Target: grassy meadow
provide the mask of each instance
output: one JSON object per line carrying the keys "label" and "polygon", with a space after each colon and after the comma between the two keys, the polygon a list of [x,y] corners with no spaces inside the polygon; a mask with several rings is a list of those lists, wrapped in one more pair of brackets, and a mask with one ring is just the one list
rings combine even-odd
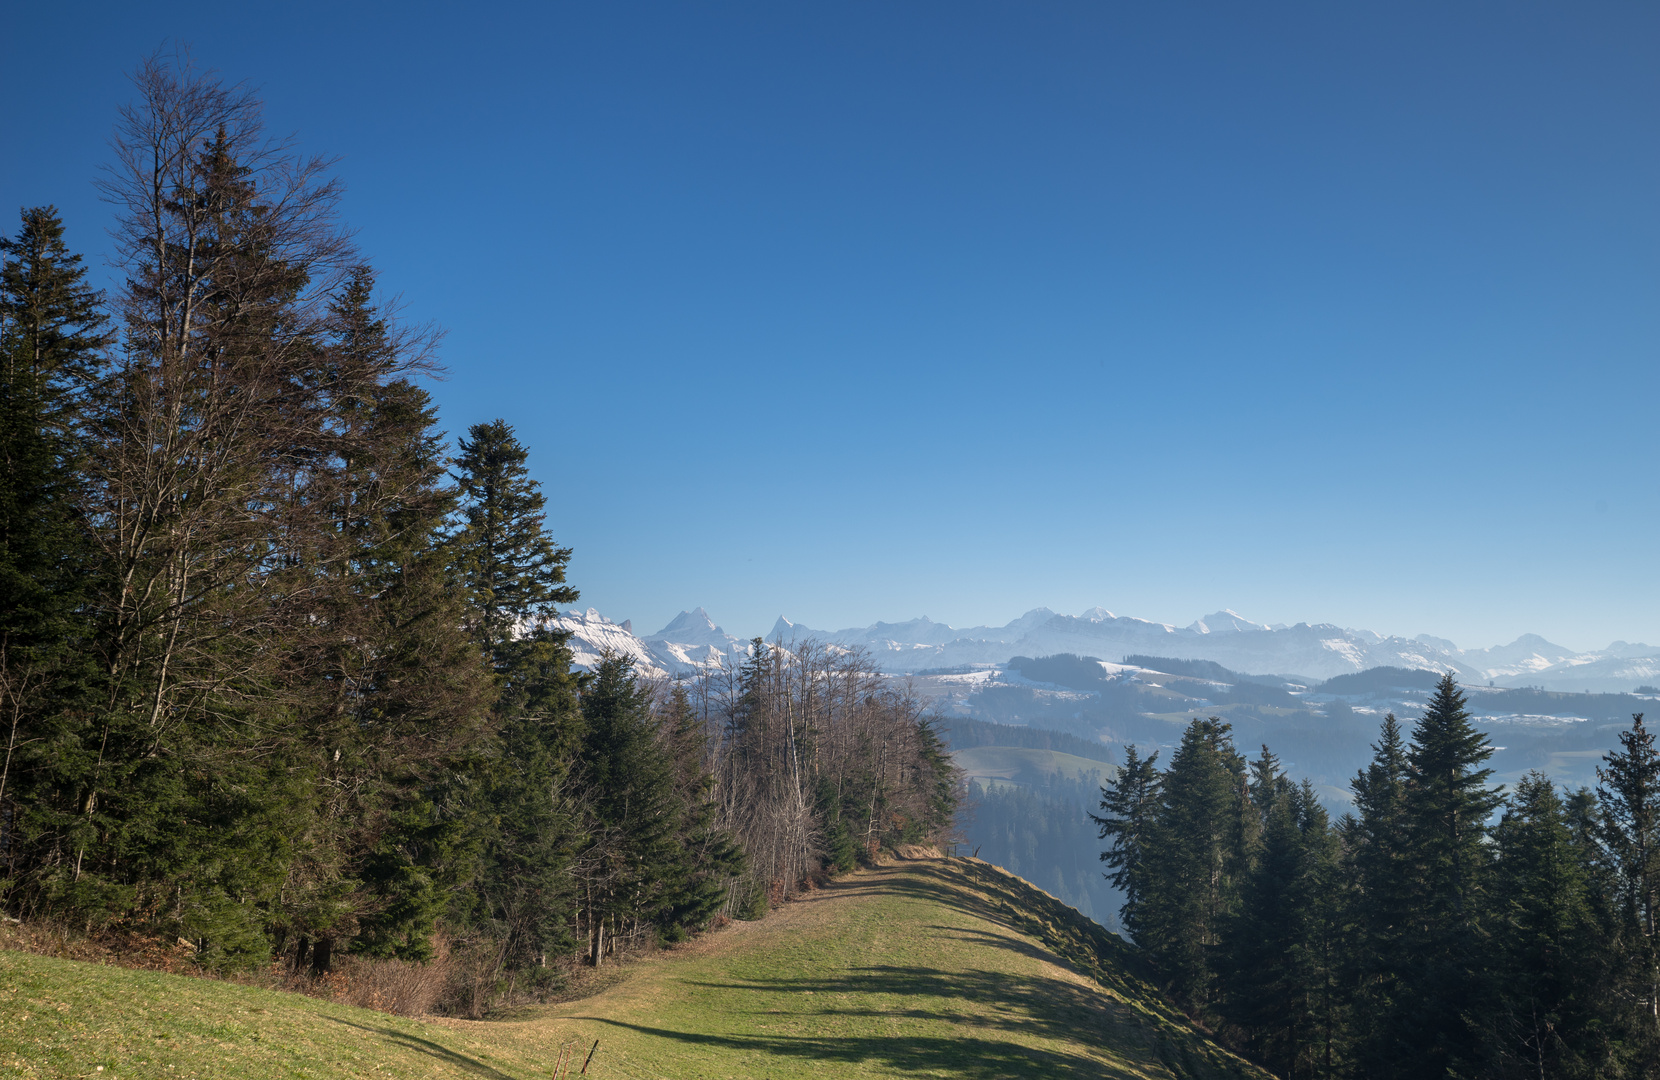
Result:
{"label": "grassy meadow", "polygon": [[1118,1078],[1264,1076],[1190,1029],[1129,972],[1133,954],[1124,944],[1024,882],[977,860],[905,861],[847,877],[755,923],[742,923],[633,965],[594,995],[489,1021],[410,1020],[298,996],[218,982],[0,952],[0,1077],[448,1077],[527,1078],[574,1074],[597,1039],[587,1076],[628,1080],[664,1078],[949,1077]]}

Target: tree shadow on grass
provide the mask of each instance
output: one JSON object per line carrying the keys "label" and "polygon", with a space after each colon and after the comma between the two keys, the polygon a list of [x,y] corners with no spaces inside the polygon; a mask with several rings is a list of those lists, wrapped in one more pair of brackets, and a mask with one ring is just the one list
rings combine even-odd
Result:
{"label": "tree shadow on grass", "polygon": [[[908,863],[905,873],[880,883],[880,892],[925,900],[1019,933],[1029,933],[1029,927],[1017,925],[1019,913],[1035,901],[1044,901],[1060,909],[1066,906],[1025,883],[1019,883],[982,864],[967,862],[942,864]],[[1069,914],[1081,919],[1087,918],[1067,907]],[[1026,895],[1010,895],[1017,888]]]}
{"label": "tree shadow on grass", "polygon": [[968,1080],[1007,1080],[1011,1078],[1058,1078],[1062,1080],[1129,1080],[1146,1077],[1144,1069],[1078,1054],[1066,1054],[975,1037],[870,1036],[866,1037],[800,1037],[699,1034],[596,1018],[596,1022],[686,1044],[830,1064],[881,1065],[893,1070],[928,1075],[947,1075]]}
{"label": "tree shadow on grass", "polygon": [[438,1043],[390,1028],[377,1027],[356,1023],[336,1017],[322,1017],[329,1021],[375,1034],[403,1047],[435,1058],[474,1075],[499,1080],[514,1080],[516,1079],[478,1060],[456,1052]]}
{"label": "tree shadow on grass", "polygon": [[[756,991],[766,995],[753,1010],[732,1009],[734,1015],[758,1015],[778,1012],[798,1022],[820,1016],[827,1019],[882,1018],[953,1023],[1008,1035],[1062,1042],[1083,1039],[1124,1057],[1154,1058],[1159,1037],[1139,1013],[1092,988],[1050,976],[951,971],[923,967],[873,966],[816,978],[784,978],[694,982],[689,985],[728,991]],[[778,1002],[780,994],[793,1005],[782,1011],[759,1006]],[[888,1003],[897,997],[909,1003],[897,1008]]]}
{"label": "tree shadow on grass", "polygon": [[928,923],[926,928],[935,931],[942,937],[1007,951],[1042,962],[1051,963],[1088,979],[1089,974],[1071,961],[1049,949],[1038,947],[1025,940],[1008,935],[994,933],[990,931]]}
{"label": "tree shadow on grass", "polygon": [[[703,986],[850,996],[864,994],[933,999],[902,1010],[888,1009],[872,996],[869,1006],[822,1010],[827,1017],[878,1016],[941,1020],[983,1029],[1036,1034],[1059,1040],[1084,1037],[1127,1061],[1162,1064],[1179,1075],[1241,1075],[1242,1062],[1211,1044],[1145,980],[1141,959],[1128,943],[1064,904],[998,868],[972,860],[910,862],[902,872],[832,883],[821,895],[824,899],[874,893],[911,897],[971,917],[987,927],[929,924],[926,929],[1055,965],[1082,979],[1086,986],[1055,978],[913,968],[872,967],[821,979],[736,981]],[[1043,1069],[1017,1075],[1044,1075]]]}

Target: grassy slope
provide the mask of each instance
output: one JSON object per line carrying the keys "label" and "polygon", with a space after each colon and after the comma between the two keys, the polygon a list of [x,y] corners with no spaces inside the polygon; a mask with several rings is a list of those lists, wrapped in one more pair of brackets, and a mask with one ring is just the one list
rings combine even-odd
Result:
{"label": "grassy slope", "polygon": [[955,751],[952,756],[955,764],[964,770],[967,776],[982,782],[1010,781],[1023,773],[1038,772],[1048,774],[1059,772],[1070,780],[1081,772],[1086,776],[1092,772],[1107,776],[1114,774],[1116,767],[1108,763],[1050,750],[999,746],[981,746]]}
{"label": "grassy slope", "polygon": [[550,1076],[560,1048],[601,1044],[587,1075],[599,1078],[792,1077],[1263,1077],[1261,1073],[1197,1036],[1127,973],[1128,947],[1045,894],[993,867],[970,860],[926,860],[854,875],[758,923],[742,924],[631,968],[617,984],[588,999],[535,1009],[508,1021],[424,1023],[219,983],[0,953],[0,1076],[185,1077]]}

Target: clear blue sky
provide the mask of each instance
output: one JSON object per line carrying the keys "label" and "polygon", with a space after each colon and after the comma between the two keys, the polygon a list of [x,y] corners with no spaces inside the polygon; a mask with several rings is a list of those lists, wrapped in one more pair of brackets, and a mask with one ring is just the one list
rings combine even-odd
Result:
{"label": "clear blue sky", "polygon": [[504,416],[530,447],[584,603],[650,630],[700,603],[733,633],[762,633],[779,612],[821,628],[926,615],[958,625],[1005,621],[1038,604],[1073,613],[1090,605],[1181,624],[1225,605],[1261,621],[1323,621],[1486,646],[1530,630],[1584,649],[1619,638],[1660,643],[1656,429],[1660,294],[1660,8],[1642,4],[800,4],[153,4],[28,4],[10,13],[0,49],[0,206],[59,203],[77,246],[100,255],[108,216],[90,186],[134,61],[167,40],[191,42],[201,62],[262,88],[270,127],[341,159],[347,214],[388,287],[449,332],[439,401],[449,430]]}

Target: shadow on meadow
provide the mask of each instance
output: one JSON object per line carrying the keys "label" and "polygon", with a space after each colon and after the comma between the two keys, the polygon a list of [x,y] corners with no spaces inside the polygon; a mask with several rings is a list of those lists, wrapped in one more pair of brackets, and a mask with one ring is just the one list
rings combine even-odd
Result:
{"label": "shadow on meadow", "polygon": [[[907,896],[980,920],[986,928],[926,924],[933,934],[1057,965],[1095,986],[1050,977],[981,972],[947,972],[925,967],[882,966],[851,970],[829,978],[765,978],[696,983],[704,988],[840,996],[840,1003],[822,1000],[817,1009],[792,1009],[777,1018],[787,1022],[884,1017],[942,1020],[980,1031],[1018,1033],[1063,1041],[1081,1037],[1113,1050],[1121,1065],[1085,1055],[1029,1050],[989,1039],[882,1036],[685,1035],[649,1028],[657,1035],[813,1059],[884,1062],[900,1070],[942,1070],[957,1076],[1132,1076],[1159,1062],[1178,1075],[1234,1075],[1241,1063],[1210,1045],[1140,975],[1142,965],[1134,947],[1066,905],[996,867],[974,860],[906,860],[903,874],[841,879],[804,902],[828,902],[869,893]],[[878,995],[909,997],[914,1004],[900,1010],[884,1006]],[[1110,990],[1144,1007],[1127,1005],[1094,987]]]}
{"label": "shadow on meadow", "polygon": [[[935,940],[960,942],[1063,968],[1067,973],[1014,974],[987,970],[946,970],[924,964],[891,964],[799,974],[744,973],[683,981],[685,986],[718,993],[733,1028],[723,1032],[677,1030],[668,1026],[593,1016],[572,1017],[677,1043],[762,1057],[978,1080],[1015,1077],[1107,1078],[1260,1076],[1255,1070],[1208,1043],[1134,973],[1135,949],[1079,913],[1000,869],[976,860],[906,860],[902,872],[844,878],[802,898],[801,904],[842,902],[869,895],[909,897],[928,904],[935,920],[919,924]],[[969,917],[970,925],[950,925],[949,911]]]}
{"label": "shadow on meadow", "polygon": [[[1133,1011],[1093,989],[1051,976],[1018,975],[988,971],[944,971],[931,968],[884,965],[850,970],[827,977],[756,979],[688,982],[699,988],[791,995],[797,1006],[787,1011],[764,1009],[739,1014],[753,1016],[773,1015],[791,1021],[877,1017],[943,1021],[989,1031],[999,1031],[1064,1041],[1088,1034],[1117,1046],[1151,1045],[1151,1033]],[[910,1004],[897,1009],[881,999],[906,998]],[[802,1008],[806,994],[816,998],[812,1008]]]}
{"label": "shadow on meadow", "polygon": [[[880,1066],[897,1071],[988,1080],[995,1077],[1119,1078],[1144,1077],[1160,1062],[1180,1076],[1199,1072],[1184,1046],[1165,1037],[1160,1024],[1086,986],[1050,976],[1026,976],[995,972],[950,972],[926,967],[874,966],[822,977],[690,981],[688,985],[707,990],[760,992],[771,1003],[788,994],[793,1008],[730,1009],[729,1015],[755,1022],[808,1027],[814,1034],[687,1032],[596,1017],[581,1018],[685,1044],[818,1062]],[[850,1020],[891,1020],[942,1021],[963,1034],[925,1035],[898,1031],[845,1035],[823,1034]],[[996,1035],[1009,1035],[1110,1048],[1110,1057],[1023,1046]],[[990,943],[1049,960],[1048,955],[1004,936],[944,928],[976,943]],[[902,1008],[887,1004],[897,997],[907,1002]]]}
{"label": "shadow on meadow", "polygon": [[458,1053],[439,1043],[390,1028],[360,1024],[337,1017],[322,1016],[321,1019],[376,1035],[404,1048],[427,1055],[470,1074],[492,1080],[515,1080],[515,1078],[471,1057]]}
{"label": "shadow on meadow", "polygon": [[786,1057],[828,1064],[878,1064],[894,1070],[929,1075],[948,1075],[969,1080],[990,1080],[1013,1077],[1106,1078],[1121,1080],[1144,1077],[1144,1071],[1081,1055],[1063,1054],[973,1037],[917,1037],[913,1036],[827,1037],[738,1036],[688,1033],[604,1019],[601,1023],[687,1044]]}

